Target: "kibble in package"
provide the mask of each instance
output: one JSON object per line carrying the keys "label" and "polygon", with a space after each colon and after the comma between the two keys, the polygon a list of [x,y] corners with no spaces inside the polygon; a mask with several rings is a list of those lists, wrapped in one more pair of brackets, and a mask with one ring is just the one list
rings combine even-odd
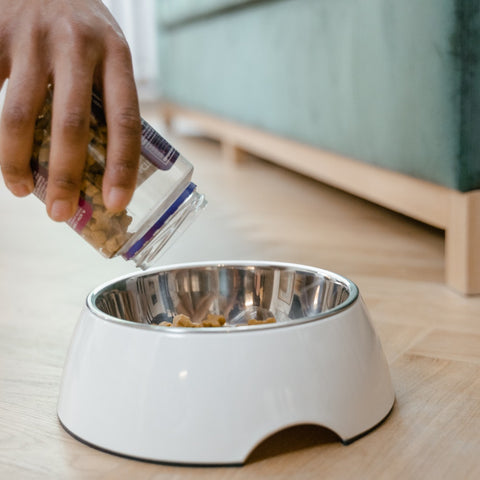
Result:
{"label": "kibble in package", "polygon": [[[206,204],[204,196],[198,193],[195,185],[192,181],[193,166],[142,118],[142,146],[135,192],[131,201],[126,209],[118,213],[109,212],[103,203],[102,184],[108,146],[107,129],[101,98],[98,94],[93,93],[90,118],[89,139],[78,207],[75,214],[67,223],[99,252],[109,258],[120,256],[126,260],[132,260],[139,268],[147,268],[165,248],[167,244],[190,223]],[[50,87],[41,113],[36,122],[31,166],[35,182],[34,194],[44,202],[48,183],[48,170],[50,147],[53,91]]]}

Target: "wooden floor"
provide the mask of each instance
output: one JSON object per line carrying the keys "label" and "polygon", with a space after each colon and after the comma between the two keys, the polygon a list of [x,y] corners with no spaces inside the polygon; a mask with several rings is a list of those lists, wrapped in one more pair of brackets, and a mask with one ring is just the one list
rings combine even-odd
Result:
{"label": "wooden floor", "polygon": [[244,467],[214,468],[185,467],[138,462],[98,451],[75,440],[60,427],[56,415],[56,403],[64,359],[76,320],[88,292],[98,284],[134,269],[126,262],[104,260],[65,226],[48,220],[39,201],[34,198],[18,200],[0,187],[0,305],[0,478],[22,479],[224,479],[472,479],[480,478],[480,298],[465,298],[443,286],[443,260],[444,238],[441,232],[250,156],[237,166],[221,161],[219,145],[206,139],[181,137],[171,132],[166,135],[196,166],[195,180],[210,201],[207,210],[162,259],[162,263],[202,260],[247,259],[287,261],[318,266],[343,274],[357,283],[368,307],[388,358],[397,399],[393,412],[379,428],[349,446],[344,446],[330,433],[317,427],[301,426],[281,432],[257,447]]}

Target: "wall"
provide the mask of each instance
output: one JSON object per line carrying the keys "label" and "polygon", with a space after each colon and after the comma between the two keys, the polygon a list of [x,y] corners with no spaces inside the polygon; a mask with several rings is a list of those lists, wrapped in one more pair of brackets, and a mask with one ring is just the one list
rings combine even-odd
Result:
{"label": "wall", "polygon": [[111,12],[121,27],[130,46],[132,53],[135,75],[140,96],[142,100],[154,98],[157,96],[157,88],[158,64],[156,47],[155,0],[104,0],[105,5],[109,8]]}

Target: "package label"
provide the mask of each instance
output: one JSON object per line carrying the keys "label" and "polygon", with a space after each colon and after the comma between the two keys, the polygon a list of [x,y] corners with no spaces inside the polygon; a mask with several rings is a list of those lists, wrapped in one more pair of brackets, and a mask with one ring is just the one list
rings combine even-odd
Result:
{"label": "package label", "polygon": [[[93,208],[90,202],[86,200],[83,194],[81,194],[79,200],[78,207],[74,215],[67,223],[71,227],[78,233],[80,233],[92,217]],[[48,182],[48,172],[46,168],[33,161],[31,166],[34,180],[34,189],[33,193],[43,202],[45,203],[46,193]]]}

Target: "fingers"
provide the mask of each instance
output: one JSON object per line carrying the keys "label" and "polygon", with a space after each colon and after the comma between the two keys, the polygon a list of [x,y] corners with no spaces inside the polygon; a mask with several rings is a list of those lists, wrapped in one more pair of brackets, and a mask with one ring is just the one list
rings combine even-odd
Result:
{"label": "fingers", "polygon": [[108,130],[108,141],[106,169],[103,182],[104,203],[110,211],[119,211],[125,208],[132,197],[136,182],[136,176],[140,154],[141,126],[137,95],[129,50],[126,43],[116,41],[114,45],[107,49],[104,63],[103,80],[103,98]]}
{"label": "fingers", "polygon": [[19,58],[12,70],[8,84],[4,105],[0,121],[0,164],[5,183],[10,190],[17,196],[25,196],[33,191],[33,180],[30,165],[33,141],[33,135],[36,118],[44,100],[47,82],[44,71],[38,60],[32,62],[33,52]]}
{"label": "fingers", "polygon": [[9,2],[0,0],[0,4],[5,3],[0,20],[0,87],[7,77],[8,87],[3,111],[0,120],[0,166],[6,184],[15,195],[24,196],[33,191],[33,180],[30,165],[36,119],[45,98],[48,83],[54,82],[48,185],[45,201],[50,218],[59,221],[68,220],[76,211],[87,151],[92,88],[97,73],[100,77],[98,84],[103,86],[108,135],[106,169],[104,177],[104,200],[107,207],[116,212],[126,207],[134,191],[140,151],[141,127],[137,96],[129,49],[116,23],[100,0],[48,3],[51,8],[32,1],[26,9],[24,1]]}
{"label": "fingers", "polygon": [[73,82],[73,84],[63,84],[61,80],[55,83],[53,101],[51,135],[51,145],[49,163],[48,185],[46,199],[47,212],[54,221],[65,221],[72,217],[78,206],[80,187],[86,159],[89,127],[89,118],[92,82]]}

